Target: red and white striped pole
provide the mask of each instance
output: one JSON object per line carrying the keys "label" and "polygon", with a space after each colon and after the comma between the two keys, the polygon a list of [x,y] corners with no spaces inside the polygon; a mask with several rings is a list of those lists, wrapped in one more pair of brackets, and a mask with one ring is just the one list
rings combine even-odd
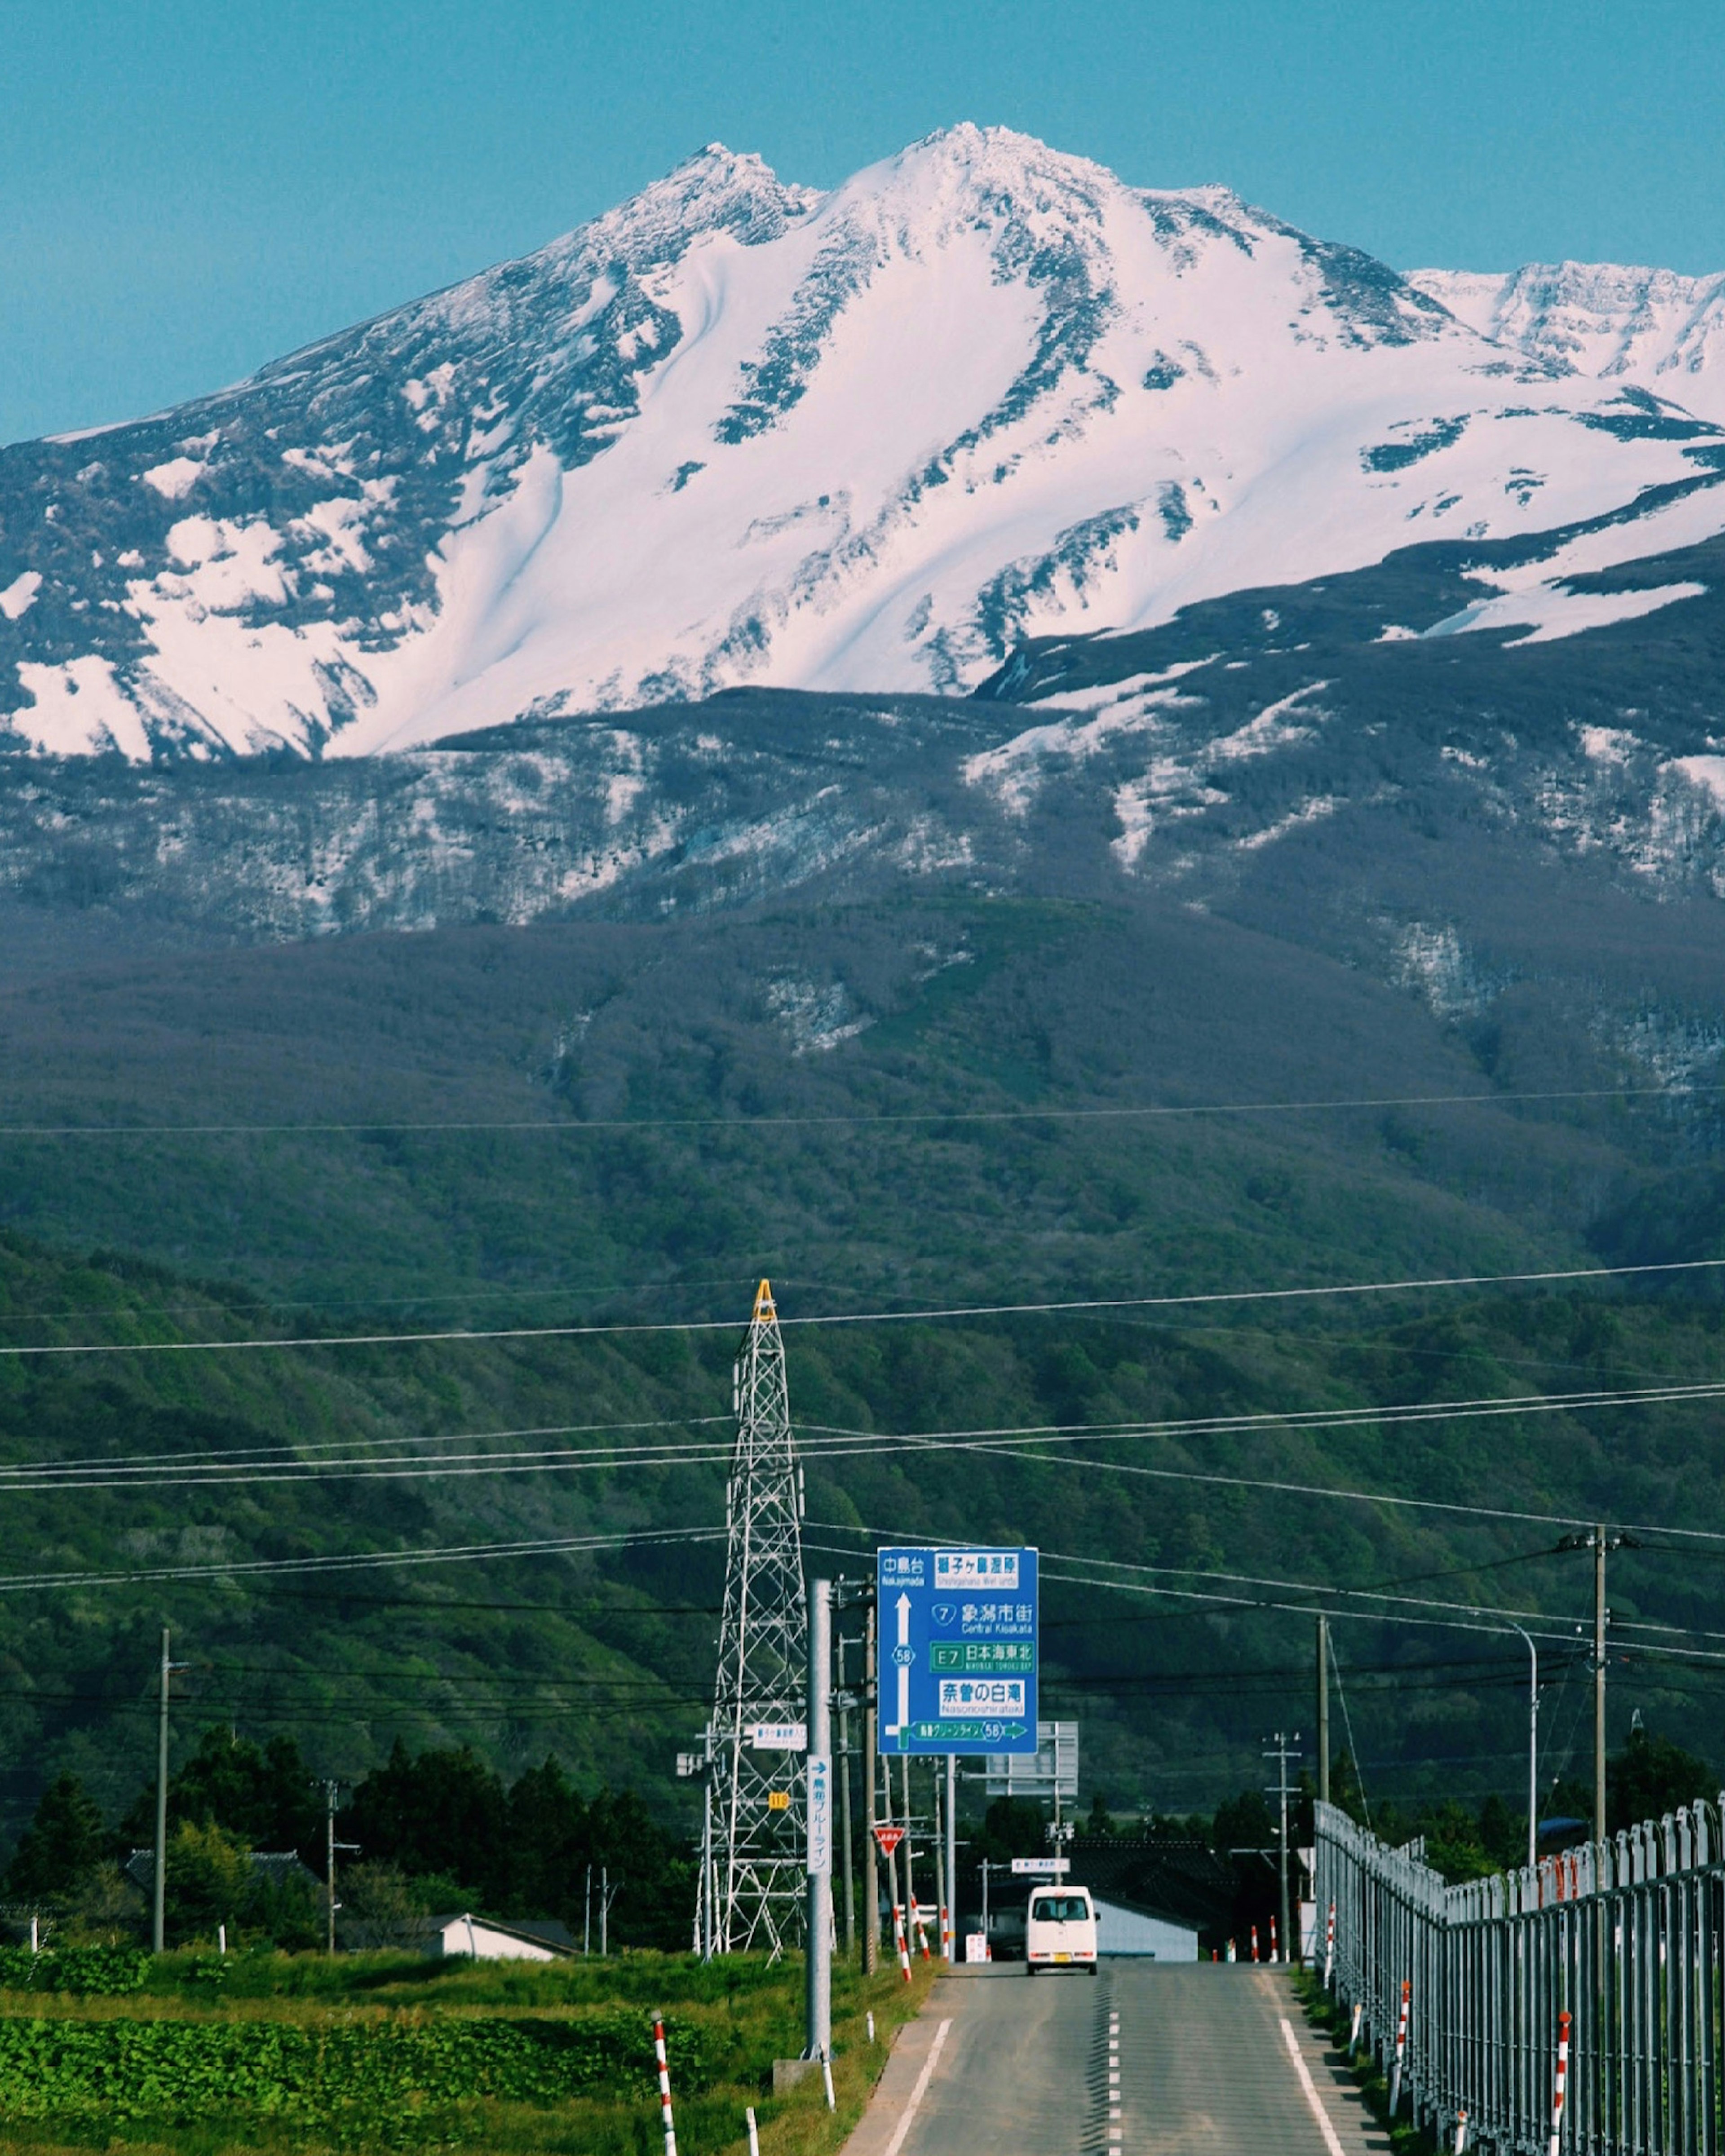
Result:
{"label": "red and white striped pole", "polygon": [[1394,2066],[1389,2094],[1389,2113],[1393,2122],[1397,2112],[1404,2069],[1409,2018],[1410,1981],[1404,1979],[1402,1984]]}
{"label": "red and white striped pole", "polygon": [[924,1926],[920,1905],[913,1893],[910,1900],[910,1919],[922,1958],[927,1961],[931,1958],[926,1929]]}
{"label": "red and white striped pole", "polygon": [[1255,1964],[1260,1961],[1259,1942],[1257,1926],[1254,1925],[1250,1928],[1250,1958]]}
{"label": "red and white striped pole", "polygon": [[1564,2102],[1568,2058],[1572,2016],[1566,2010],[1558,2015],[1558,2041],[1548,2156],[1558,2156],[1561,2122]]}
{"label": "red and white striped pole", "polygon": [[660,2107],[665,2139],[665,2156],[677,2156],[663,2018],[655,2018],[654,2024],[654,2040]]}
{"label": "red and white striped pole", "polygon": [[895,1941],[904,1983],[909,1984],[911,1980],[908,1948],[905,1928],[903,1906],[896,1901],[893,1906],[893,1915]]}
{"label": "red and white striped pole", "polygon": [[952,1940],[948,1906],[943,1903],[940,1910],[940,1922],[942,1958],[950,1964],[952,1958]]}
{"label": "red and white striped pole", "polygon": [[1330,1986],[1333,1973],[1336,1925],[1336,1904],[1332,1900],[1328,1907],[1325,1958],[1324,1984],[1327,1989]]}
{"label": "red and white striped pole", "polygon": [[1269,1922],[1270,1938],[1270,1959],[1272,1964],[1279,1964],[1281,1959],[1276,1917],[1272,1912]]}
{"label": "red and white striped pole", "polygon": [[1465,2156],[1468,2113],[1464,2107],[1458,2113],[1454,2143],[1453,2156]]}

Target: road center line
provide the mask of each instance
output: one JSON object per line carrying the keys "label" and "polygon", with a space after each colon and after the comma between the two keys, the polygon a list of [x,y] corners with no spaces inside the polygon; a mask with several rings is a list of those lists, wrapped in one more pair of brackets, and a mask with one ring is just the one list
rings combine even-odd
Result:
{"label": "road center line", "polygon": [[[938,2025],[930,2050],[892,2136],[883,2156],[898,2156],[928,2085],[952,2024],[950,2019],[943,2019]],[[1338,2146],[1333,2150],[1333,2156],[1343,2156]]]}
{"label": "road center line", "polygon": [[[1281,2026],[1307,2100],[1321,2129],[1329,2156],[1345,2156],[1342,2143],[1322,2106],[1291,2024],[1286,2017],[1281,2017]],[[888,2156],[894,2156],[894,2151],[888,2151]]]}

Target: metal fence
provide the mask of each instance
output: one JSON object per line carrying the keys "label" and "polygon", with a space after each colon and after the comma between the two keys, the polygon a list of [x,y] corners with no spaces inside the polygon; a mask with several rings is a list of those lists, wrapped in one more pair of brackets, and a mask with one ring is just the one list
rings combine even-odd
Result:
{"label": "metal fence", "polygon": [[[1328,1979],[1339,2004],[1360,2010],[1362,2035],[1391,2075],[1404,1983],[1409,2007],[1399,2090],[1418,2122],[1448,2139],[1465,2111],[1466,2146],[1537,2156],[1715,2156],[1725,2138],[1719,2072],[1725,2004],[1725,1795],[1519,1871],[1449,1887],[1413,1848],[1392,1851],[1332,1805],[1317,1806],[1315,1876],[1321,1941],[1334,1907],[1334,1953]],[[1561,2019],[1568,2020],[1568,2085],[1554,2124]]]}

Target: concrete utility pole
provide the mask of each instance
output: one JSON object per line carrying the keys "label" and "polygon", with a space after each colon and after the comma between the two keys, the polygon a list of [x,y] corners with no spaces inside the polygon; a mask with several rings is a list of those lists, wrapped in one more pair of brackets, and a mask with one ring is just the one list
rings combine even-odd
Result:
{"label": "concrete utility pole", "polygon": [[[805,2057],[828,2060],[831,2052],[831,1935],[832,1927],[830,1799],[831,1584],[820,1578],[809,1584],[807,1733],[810,1831],[809,1849],[805,1930],[806,2037]],[[815,1782],[823,1773],[826,1778],[827,1845],[824,1855],[816,1848]]]}
{"label": "concrete utility pole", "polygon": [[900,1846],[903,1866],[904,1891],[904,1921],[906,1935],[914,1951],[911,1922],[911,1907],[914,1896],[911,1820],[910,1774],[909,1753],[901,1754],[901,1789],[902,1835]]}
{"label": "concrete utility pole", "polygon": [[863,1761],[865,1919],[863,1934],[863,1965],[865,1974],[875,1974],[879,1962],[879,1902],[875,1829],[876,1822],[875,1793],[877,1743],[877,1705],[875,1685],[875,1604],[871,1593],[865,1604],[864,1691],[864,1755]]}
{"label": "concrete utility pole", "polygon": [[839,1641],[839,1667],[841,1703],[839,1712],[839,1844],[842,1853],[843,1880],[843,1947],[847,1961],[855,1950],[855,1908],[849,1696],[843,1689],[843,1641]]}
{"label": "concrete utility pole", "polygon": [[1606,1649],[1605,1557],[1607,1544],[1602,1522],[1594,1529],[1594,1840],[1603,1844],[1606,1832],[1606,1740],[1605,1732]]}
{"label": "concrete utility pole", "polygon": [[336,1780],[326,1779],[322,1784],[326,1799],[326,1950],[332,1957],[336,1951],[336,1917],[339,1904],[336,1897],[336,1852],[358,1850],[358,1844],[339,1842],[336,1837],[336,1820],[341,1784]]}
{"label": "concrete utility pole", "polygon": [[932,1798],[933,1839],[936,1870],[935,1908],[936,1948],[942,1958],[946,1958],[945,1934],[940,1912],[947,1907],[947,1883],[942,1781],[937,1763],[932,1768]]}
{"label": "concrete utility pole", "polygon": [[614,1885],[609,1882],[608,1866],[602,1865],[599,1907],[600,1936],[599,1951],[601,1958],[606,1957],[608,1950],[608,1913],[611,1905],[626,1881],[621,1878]]}
{"label": "concrete utility pole", "polygon": [[[1291,1749],[1287,1734],[1277,1731],[1273,1740],[1273,1748],[1266,1748],[1264,1756],[1278,1760],[1279,1779],[1276,1792],[1280,1800],[1279,1876],[1280,1948],[1282,1958],[1290,1962],[1296,1958],[1296,1943],[1291,1940],[1289,1930],[1289,1856],[1290,1852],[1288,1760],[1296,1755]],[[1291,1745],[1298,1746],[1299,1732],[1292,1734]]]}
{"label": "concrete utility pole", "polygon": [[1530,1635],[1518,1624],[1511,1627],[1522,1637],[1530,1653],[1529,1727],[1527,1795],[1527,1866],[1531,1871],[1537,1864],[1538,1810],[1538,1731],[1539,1705],[1538,1661],[1537,1646]]}
{"label": "concrete utility pole", "polygon": [[957,1788],[957,1755],[948,1753],[946,1762],[946,1854],[945,1878],[951,1897],[947,1917],[948,1960],[955,1960],[958,1934],[958,1876],[957,1866],[956,1806]]}
{"label": "concrete utility pole", "polygon": [[1316,1620],[1317,1686],[1318,1768],[1317,1790],[1320,1801],[1327,1804],[1331,1801],[1328,1677],[1327,1617],[1320,1614]]}
{"label": "concrete utility pole", "polygon": [[170,1678],[172,1673],[187,1666],[170,1661],[170,1629],[164,1627],[162,1633],[160,1673],[157,1808],[152,1907],[152,1951],[158,1955],[165,1950],[165,1899],[169,1741]]}

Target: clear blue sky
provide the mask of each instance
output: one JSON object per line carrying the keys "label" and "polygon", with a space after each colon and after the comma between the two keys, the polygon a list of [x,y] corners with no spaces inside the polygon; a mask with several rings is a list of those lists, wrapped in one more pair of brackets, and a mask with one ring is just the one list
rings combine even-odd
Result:
{"label": "clear blue sky", "polygon": [[710,139],[759,151],[785,177],[824,185],[938,126],[966,118],[1019,127],[1151,186],[1222,181],[1310,230],[1366,247],[1397,264],[1499,268],[1556,256],[1658,262],[1691,271],[1725,267],[1725,10],[1712,0],[863,0],[792,6],[784,0],[0,0],[0,440],[127,416],[223,384],[295,344],[534,246],[619,199]]}

